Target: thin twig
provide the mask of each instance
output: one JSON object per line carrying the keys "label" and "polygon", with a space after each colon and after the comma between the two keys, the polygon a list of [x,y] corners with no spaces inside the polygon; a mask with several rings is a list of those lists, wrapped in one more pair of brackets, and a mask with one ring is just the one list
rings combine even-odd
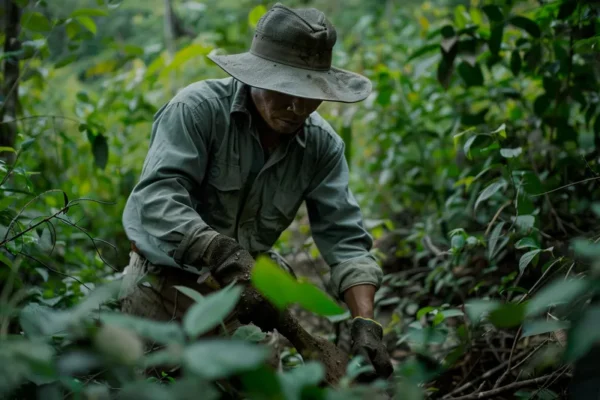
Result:
{"label": "thin twig", "polygon": [[37,262],[43,266],[50,271],[59,275],[64,276],[70,278],[74,280],[83,286],[91,292],[91,288],[87,286],[87,285],[77,278],[73,276],[59,271],[50,267],[41,261],[34,257],[28,254],[23,252],[19,252],[19,254],[24,256],[32,260]]}
{"label": "thin twig", "polygon": [[477,392],[464,396],[458,397],[448,398],[448,400],[470,400],[490,398],[494,397],[501,393],[522,388],[532,385],[545,382],[550,379],[554,377],[556,373],[551,374],[536,378],[522,381],[515,382],[511,384],[501,387],[496,388],[488,391],[482,392]]}
{"label": "thin twig", "polygon": [[531,195],[532,197],[536,197],[549,194],[563,189],[583,183],[591,181],[599,180],[600,178],[600,177],[591,177],[593,178],[588,178],[580,181],[565,185],[555,189],[545,192],[537,194]]}
{"label": "thin twig", "polygon": [[511,368],[511,370],[513,370],[519,367],[528,360],[541,348],[546,345],[549,340],[545,340],[542,344],[538,345],[535,349],[528,353],[526,357],[518,363]]}
{"label": "thin twig", "polygon": [[562,261],[562,257],[561,257],[556,260],[546,269],[542,275],[523,297],[519,299],[518,304],[522,303],[525,299],[533,293],[537,287],[543,280],[555,264],[561,261]]}
{"label": "thin twig", "polygon": [[508,206],[512,204],[512,200],[509,200],[500,207],[488,225],[486,230],[484,236],[487,236],[489,233],[494,223],[504,209]]}
{"label": "thin twig", "polygon": [[[442,399],[449,399],[453,395],[463,392],[467,389],[474,385],[479,381],[483,379],[486,379],[492,376],[499,371],[506,367],[509,361],[505,361],[505,362],[484,373],[484,374],[469,382],[457,388],[444,397]],[[528,353],[526,352],[521,353],[514,357],[514,360],[519,359],[526,355]]]}
{"label": "thin twig", "polygon": [[495,389],[499,387],[499,386],[506,377],[510,372],[513,359],[514,352],[517,344],[520,339],[520,337],[522,330],[522,325],[521,325],[518,330],[515,338],[513,342],[513,344],[509,358],[507,368],[504,374],[500,376],[500,377],[496,382],[493,388]]}

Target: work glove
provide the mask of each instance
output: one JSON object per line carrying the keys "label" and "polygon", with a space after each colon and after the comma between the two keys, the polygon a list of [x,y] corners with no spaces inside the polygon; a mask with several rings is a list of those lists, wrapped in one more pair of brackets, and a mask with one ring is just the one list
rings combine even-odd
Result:
{"label": "work glove", "polygon": [[374,370],[374,372],[362,374],[358,379],[362,381],[372,381],[379,377],[386,379],[392,374],[393,369],[387,349],[383,341],[383,329],[381,325],[375,321],[370,319],[357,317],[352,320],[350,329],[351,337],[351,351],[353,356],[361,355],[366,362],[370,363]]}
{"label": "work glove", "polygon": [[210,266],[211,274],[221,286],[227,286],[235,280],[244,286],[244,290],[241,295],[236,310],[238,320],[244,324],[253,323],[264,331],[273,331],[279,314],[278,310],[257,291],[250,283],[250,274],[255,262],[251,254],[234,240],[224,235],[219,234],[212,240],[203,256],[203,262]]}

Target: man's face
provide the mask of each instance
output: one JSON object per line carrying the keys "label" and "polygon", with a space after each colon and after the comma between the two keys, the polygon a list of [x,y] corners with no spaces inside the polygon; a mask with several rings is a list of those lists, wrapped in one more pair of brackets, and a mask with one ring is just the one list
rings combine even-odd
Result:
{"label": "man's face", "polygon": [[277,92],[256,88],[251,88],[251,97],[258,112],[267,125],[273,130],[278,133],[285,134],[291,134],[295,133],[309,116],[313,112],[314,112],[323,101],[295,97]]}

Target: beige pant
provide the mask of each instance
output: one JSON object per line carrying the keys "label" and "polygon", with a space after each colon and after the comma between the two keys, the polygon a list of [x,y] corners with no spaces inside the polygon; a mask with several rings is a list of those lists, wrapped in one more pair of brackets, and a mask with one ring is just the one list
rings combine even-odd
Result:
{"label": "beige pant", "polygon": [[[135,252],[131,252],[129,265],[125,268],[123,283],[120,295],[122,312],[127,314],[163,322],[175,321],[180,323],[187,310],[194,304],[194,300],[177,290],[174,286],[185,286],[195,290],[203,295],[216,291],[206,284],[197,283],[198,275],[186,271],[168,267],[159,268],[149,263],[146,259]],[[203,335],[203,337],[230,335],[242,325],[237,319],[234,311],[228,315],[222,325]],[[267,344],[271,347],[273,355],[268,363],[279,369],[279,344],[277,332],[270,332],[262,343]],[[153,273],[149,271],[159,271],[159,273]],[[222,331],[224,326],[227,332]]]}

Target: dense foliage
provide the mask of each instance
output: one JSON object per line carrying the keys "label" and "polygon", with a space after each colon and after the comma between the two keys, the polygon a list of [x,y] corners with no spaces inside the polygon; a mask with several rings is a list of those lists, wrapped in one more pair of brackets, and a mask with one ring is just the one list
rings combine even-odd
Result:
{"label": "dense foliage", "polygon": [[[236,286],[207,297],[179,288],[197,301],[180,326],[132,318],[115,312],[122,269],[127,265],[129,245],[121,224],[121,212],[143,164],[154,112],[182,87],[196,80],[226,76],[205,56],[211,52],[237,52],[247,49],[255,24],[271,3],[242,0],[172,1],[64,0],[60,1],[6,0],[3,12],[2,80],[0,170],[0,396],[19,398],[198,398],[241,397],[263,399],[364,398],[395,391],[402,398],[468,398],[471,393],[493,398],[564,399],[574,361],[579,363],[600,338],[600,312],[595,300],[599,277],[597,236],[600,156],[600,4],[576,0],[520,1],[287,1],[290,6],[313,5],[327,13],[339,31],[334,63],[370,77],[375,91],[365,102],[353,105],[326,103],[319,109],[346,142],[352,188],[362,206],[385,273],[384,285],[377,295],[377,317],[383,324],[396,371],[391,381],[357,384],[358,359],[349,364],[347,375],[337,387],[322,388],[323,366],[313,361],[274,372],[264,365],[268,350],[254,343],[265,336],[260,330],[245,327],[226,339],[196,339],[219,324],[240,296]],[[253,282],[281,306],[297,303],[320,321],[312,330],[343,346],[346,313],[315,286],[283,278],[280,288],[272,283],[273,271],[266,260],[260,264]],[[303,212],[276,245],[318,287],[326,279]],[[174,378],[164,369],[158,378],[145,378],[140,369],[166,364],[180,365],[184,375]],[[144,354],[142,338],[166,346],[159,352]],[[289,360],[299,359],[290,348],[284,350]]]}

